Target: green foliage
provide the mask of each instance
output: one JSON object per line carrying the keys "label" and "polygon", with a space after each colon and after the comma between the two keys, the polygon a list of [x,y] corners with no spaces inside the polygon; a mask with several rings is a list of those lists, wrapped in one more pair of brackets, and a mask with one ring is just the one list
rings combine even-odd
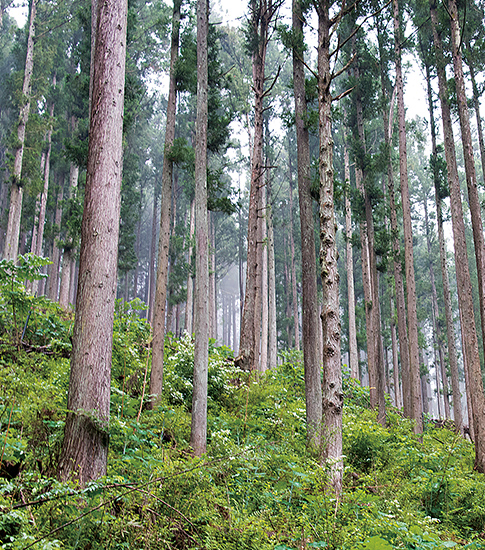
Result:
{"label": "green foliage", "polygon": [[428,426],[421,443],[414,434],[411,423],[390,407],[386,429],[376,422],[376,413],[368,408],[369,390],[351,379],[345,378],[344,442],[345,466],[344,492],[338,504],[328,485],[327,470],[306,449],[303,354],[284,352],[278,367],[262,375],[237,371],[230,350],[210,342],[208,452],[202,459],[193,456],[189,447],[194,343],[188,334],[177,340],[169,334],[165,348],[164,394],[161,405],[154,410],[143,410],[142,396],[149,356],[150,331],[147,322],[139,318],[140,300],[127,303],[117,301],[115,317],[108,476],[84,487],[57,482],[54,478],[63,430],[69,366],[68,359],[35,351],[28,353],[13,347],[0,355],[0,549],[22,549],[37,540],[36,548],[108,548],[292,550],[307,548],[387,550],[397,548],[442,549],[485,548],[485,480],[473,471],[472,445],[449,430]]}

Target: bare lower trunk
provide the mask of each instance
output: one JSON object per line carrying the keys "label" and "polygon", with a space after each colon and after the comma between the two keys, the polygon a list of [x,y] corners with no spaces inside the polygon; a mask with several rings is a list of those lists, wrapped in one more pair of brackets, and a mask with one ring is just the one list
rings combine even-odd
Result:
{"label": "bare lower trunk", "polygon": [[30,107],[31,80],[33,71],[34,49],[34,26],[36,14],[37,0],[31,0],[30,11],[26,58],[22,91],[22,102],[17,129],[17,145],[14,151],[14,162],[12,174],[12,182],[10,194],[10,205],[7,229],[5,240],[4,257],[16,261],[18,253],[23,196],[22,167],[26,127],[29,115]]}
{"label": "bare lower trunk", "polygon": [[272,206],[271,201],[271,186],[268,178],[267,189],[267,198],[268,202],[267,211],[267,226],[268,237],[267,241],[268,255],[268,301],[269,305],[268,310],[268,367],[272,368],[276,367],[277,361],[277,337],[276,314],[276,288],[275,265],[274,235],[273,226]]}
{"label": "bare lower trunk", "polygon": [[465,370],[468,378],[467,393],[470,397],[473,429],[475,433],[475,468],[481,472],[485,472],[485,400],[481,372],[472,296],[472,288],[468,260],[460,185],[458,175],[450,109],[447,94],[445,67],[441,40],[437,30],[436,0],[430,0],[430,8],[436,56],[443,129],[450,195],[457,285],[460,313]]}
{"label": "bare lower trunk", "polygon": [[177,96],[175,73],[175,67],[178,56],[181,0],[175,0],[173,7],[171,46],[169,95],[168,100],[163,166],[162,171],[162,182],[159,237],[156,287],[153,311],[152,331],[153,335],[152,346],[152,358],[149,391],[152,396],[151,406],[155,407],[160,403],[163,384],[163,371],[167,291],[171,214],[173,163],[169,153],[174,141],[175,133],[176,104]]}
{"label": "bare lower trunk", "polygon": [[443,225],[442,206],[441,208],[442,200],[440,193],[440,177],[438,171],[438,158],[436,138],[436,126],[434,114],[434,107],[431,84],[430,68],[427,65],[426,69],[428,102],[432,147],[433,171],[433,175],[435,190],[435,194],[437,225],[442,281],[443,289],[449,362],[450,366],[453,398],[453,415],[457,431],[462,434],[463,424],[463,418],[459,380],[458,363],[455,332],[451,301],[448,273],[446,248]]}
{"label": "bare lower trunk", "polygon": [[293,220],[293,179],[291,159],[291,152],[289,152],[289,208],[290,214],[289,218],[290,240],[291,264],[292,294],[292,303],[295,337],[295,349],[300,352],[300,336],[299,325],[298,300],[296,274],[295,247],[294,241]]}
{"label": "bare lower trunk", "polygon": [[193,334],[193,289],[194,285],[192,261],[193,249],[193,242],[195,227],[195,200],[192,200],[190,210],[189,242],[188,251],[188,258],[189,270],[187,282],[186,318],[185,319],[185,329],[189,334]]}
{"label": "bare lower trunk", "polygon": [[[52,301],[56,301],[58,297],[59,276],[60,266],[60,258],[61,252],[56,238],[54,238],[52,262],[49,272],[47,297]],[[60,179],[60,187],[57,198],[57,203],[54,223],[55,223],[56,228],[60,228],[62,218],[62,214],[63,186],[64,182],[62,176]]]}
{"label": "bare lower trunk", "polygon": [[408,184],[406,135],[404,97],[404,86],[401,65],[401,36],[399,16],[398,0],[393,0],[394,20],[395,50],[396,78],[398,113],[399,142],[400,182],[403,217],[406,287],[406,291],[408,322],[409,356],[411,391],[411,412],[415,425],[415,433],[422,433],[423,429],[422,414],[422,403],[420,387],[418,330],[417,319],[416,290],[414,267],[413,236],[410,201]]}
{"label": "bare lower trunk", "polygon": [[216,250],[214,219],[213,215],[209,212],[209,237],[210,241],[209,254],[209,326],[209,337],[217,340],[217,303],[216,280],[216,263],[215,248]]}
{"label": "bare lower trunk", "polygon": [[207,49],[208,17],[208,0],[197,0],[197,111],[196,134],[195,167],[196,246],[195,337],[194,366],[191,433],[190,442],[196,456],[200,456],[206,451],[207,431],[208,356],[209,316],[209,286],[207,192],[207,130],[208,108],[207,102],[208,90]]}
{"label": "bare lower trunk", "polygon": [[261,337],[260,371],[263,373],[267,370],[268,366],[268,317],[269,313],[268,308],[268,257],[267,234],[267,215],[266,192],[266,186],[264,186],[262,190],[262,240],[263,244],[262,257],[262,281],[261,290],[262,304]]}
{"label": "bare lower trunk", "polygon": [[[397,325],[401,365],[402,399],[403,411],[406,417],[411,417],[411,390],[409,356],[409,345],[407,329],[406,311],[399,239],[399,232],[395,199],[394,178],[392,164],[391,123],[393,116],[393,106],[394,98],[389,102],[390,112],[388,116],[387,105],[383,107],[384,136],[386,146],[388,150],[387,167],[387,180],[393,259],[393,270],[395,285],[395,293],[397,317]],[[387,79],[387,74],[384,70],[381,62],[381,86],[383,98],[388,100]],[[383,34],[379,32],[379,48],[381,60],[383,56],[383,42],[381,38]]]}
{"label": "bare lower trunk", "polygon": [[394,302],[391,298],[391,331],[392,353],[393,371],[394,393],[394,403],[397,408],[401,408],[402,406],[401,390],[399,380],[399,370],[398,353],[397,338],[396,329],[396,325],[394,321]]}
{"label": "bare lower trunk", "polygon": [[65,433],[59,466],[60,479],[76,478],[82,484],[106,474],[109,431],[110,384],[114,304],[116,292],[117,264],[122,168],[122,143],[126,42],[127,2],[108,0],[99,6],[94,62],[91,73],[93,105],[90,118],[89,147],[83,220],[81,232],[80,275],[77,300],[78,305],[75,318]]}
{"label": "bare lower trunk", "polygon": [[461,49],[460,23],[458,19],[458,13],[456,0],[449,0],[448,5],[450,17],[452,52],[457,101],[461,132],[468,196],[469,207],[472,224],[479,293],[480,317],[482,333],[482,343],[485,350],[485,241],[481,213],[481,203],[478,191],[471,131],[462,62]]}
{"label": "bare lower trunk", "polygon": [[254,97],[254,134],[251,158],[251,174],[248,219],[246,281],[245,295],[241,321],[240,334],[239,353],[235,363],[244,370],[255,370],[259,357],[259,334],[256,334],[255,320],[257,316],[258,274],[260,258],[258,243],[258,218],[260,199],[260,191],[263,181],[263,135],[264,109],[263,102],[265,95],[265,64],[269,27],[276,9],[271,0],[267,2],[258,2],[258,0],[251,0],[250,5],[251,14],[249,24],[254,34],[258,39],[252,54],[252,70]]}
{"label": "bare lower trunk", "polygon": [[[349,341],[349,364],[351,377],[358,379],[358,359],[355,302],[353,262],[352,237],[351,203],[349,197],[349,192],[348,188],[345,197],[345,222],[346,244],[346,265],[347,287],[348,309],[349,329],[348,327]],[[348,149],[346,143],[344,143],[344,158],[345,180],[346,189],[350,184],[350,169]]]}
{"label": "bare lower trunk", "polygon": [[159,187],[158,182],[155,182],[154,187],[154,194],[152,214],[151,239],[150,246],[149,272],[148,277],[148,318],[151,325],[153,322],[153,314],[156,286],[156,267],[157,235],[158,218],[157,217],[158,207]]}
{"label": "bare lower trunk", "polygon": [[[41,198],[40,205],[38,229],[36,249],[34,253],[38,256],[42,256],[43,241],[47,202],[47,198],[49,186],[50,168],[50,161],[52,145],[52,138],[54,115],[54,102],[51,102],[49,113],[49,121],[50,125],[47,134],[47,147],[44,170],[44,186]],[[56,75],[54,74],[52,85],[54,89],[56,86]]]}
{"label": "bare lower trunk", "polygon": [[69,307],[69,292],[71,280],[72,254],[72,250],[65,248],[64,250],[62,262],[61,280],[59,294],[59,304],[65,308]]}
{"label": "bare lower trunk", "polygon": [[[367,337],[369,383],[370,389],[370,400],[372,408],[378,406],[378,421],[385,426],[386,418],[385,395],[385,374],[382,345],[379,300],[379,287],[375,246],[373,213],[370,199],[367,191],[364,172],[362,167],[356,165],[356,182],[364,200],[365,214],[365,222],[361,226],[361,231],[366,232],[363,240],[366,247],[364,256],[368,263],[366,277],[367,288],[366,305]],[[356,100],[357,129],[361,148],[365,154],[366,148],[362,101],[360,91],[357,87]],[[359,75],[358,60],[355,69],[355,74],[358,81]]]}
{"label": "bare lower trunk", "polygon": [[[321,452],[322,444],[323,413],[321,375],[320,323],[319,316],[316,271],[315,236],[311,190],[309,134],[307,123],[307,106],[305,92],[305,79],[303,57],[303,52],[295,46],[293,52],[293,73],[295,104],[295,121],[297,137],[297,159],[301,238],[302,276],[302,329],[305,381],[307,441],[314,452]],[[301,13],[301,3],[297,0],[293,0],[293,28],[298,37],[303,34],[303,19]]]}

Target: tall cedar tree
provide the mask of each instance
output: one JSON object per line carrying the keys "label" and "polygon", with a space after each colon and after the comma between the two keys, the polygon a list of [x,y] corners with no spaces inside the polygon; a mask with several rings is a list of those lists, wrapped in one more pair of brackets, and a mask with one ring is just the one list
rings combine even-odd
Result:
{"label": "tall cedar tree", "polygon": [[435,49],[444,140],[450,198],[457,284],[464,355],[464,363],[467,394],[470,400],[469,413],[471,409],[473,422],[471,427],[475,436],[475,468],[485,473],[485,397],[483,391],[483,382],[481,374],[477,335],[474,315],[472,287],[468,259],[461,193],[456,156],[445,69],[446,65],[443,53],[442,40],[438,30],[437,0],[429,0],[433,37]]}
{"label": "tall cedar tree", "polygon": [[328,0],[321,0],[315,4],[318,17],[318,89],[319,121],[320,235],[320,260],[323,289],[322,325],[323,331],[323,401],[325,458],[329,460],[331,471],[331,483],[336,496],[340,495],[342,488],[343,465],[342,460],[342,411],[343,403],[340,340],[341,335],[338,286],[339,278],[337,267],[336,227],[333,191],[333,144],[331,120],[331,106],[332,102],[331,85],[334,76],[330,66],[330,39],[332,27],[337,24],[343,14],[345,2],[342,2],[342,10],[332,19],[329,13],[332,2]]}
{"label": "tall cedar tree", "polygon": [[260,326],[260,321],[256,319],[256,312],[260,309],[257,304],[258,288],[258,279],[257,275],[262,259],[261,248],[258,244],[258,223],[260,204],[261,187],[263,183],[263,127],[264,99],[269,93],[265,88],[265,63],[267,47],[271,25],[280,3],[272,0],[250,0],[249,43],[252,55],[253,86],[254,94],[254,129],[253,146],[251,156],[251,175],[248,220],[246,291],[241,322],[239,353],[235,363],[244,370],[254,370],[259,363],[259,331],[256,335],[256,328]]}
{"label": "tall cedar tree", "polygon": [[309,131],[307,125],[307,106],[305,90],[303,27],[303,14],[300,0],[292,0],[292,13],[294,40],[293,49],[293,75],[297,145],[298,185],[300,213],[302,269],[302,328],[304,360],[307,440],[312,448],[319,449],[322,442],[321,428],[322,424],[321,354],[319,349],[318,302],[316,270],[315,238],[311,190]]}
{"label": "tall cedar tree", "polygon": [[83,484],[106,473],[107,463],[111,365],[114,305],[116,293],[117,261],[122,171],[122,146],[127,20],[127,0],[108,0],[92,6],[93,13],[97,10],[96,38],[91,70],[92,100],[91,106],[87,175],[82,226],[77,308],[73,336],[73,344],[65,431],[59,467],[60,479],[76,478]]}
{"label": "tall cedar tree", "polygon": [[197,0],[197,108],[195,162],[195,207],[196,243],[195,311],[195,342],[191,434],[190,443],[197,457],[206,452],[207,432],[208,363],[209,311],[208,221],[207,202],[207,136],[208,114],[208,50],[207,45],[209,0]]}
{"label": "tall cedar tree", "polygon": [[156,285],[152,324],[153,328],[152,355],[152,361],[150,379],[150,393],[153,397],[152,406],[160,404],[163,382],[163,371],[166,309],[170,236],[173,166],[173,160],[171,156],[171,149],[174,142],[175,132],[177,92],[176,77],[176,66],[179,48],[180,22],[182,0],[175,0],[173,7],[170,61],[169,93],[168,97],[164,153],[163,160],[159,240]]}
{"label": "tall cedar tree", "polygon": [[406,278],[406,291],[408,324],[411,406],[410,415],[415,422],[414,429],[416,433],[423,433],[421,383],[419,369],[419,351],[416,294],[415,274],[414,269],[413,238],[410,201],[408,183],[406,134],[405,121],[404,88],[402,73],[401,58],[402,40],[398,0],[393,0],[394,35],[395,47],[396,80],[398,115],[399,143],[399,163],[401,194],[403,215],[405,268]]}
{"label": "tall cedar tree", "polygon": [[18,253],[23,196],[22,167],[26,128],[28,120],[30,108],[31,82],[33,70],[34,52],[34,37],[37,0],[31,0],[27,44],[26,58],[22,91],[20,111],[17,129],[17,142],[14,154],[14,163],[11,177],[10,204],[7,230],[5,240],[4,257],[16,261]]}

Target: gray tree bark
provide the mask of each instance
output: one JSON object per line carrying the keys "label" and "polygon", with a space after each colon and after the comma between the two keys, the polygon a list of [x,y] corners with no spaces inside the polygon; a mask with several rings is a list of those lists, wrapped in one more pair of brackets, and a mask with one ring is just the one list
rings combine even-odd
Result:
{"label": "gray tree bark", "polygon": [[22,97],[18,124],[17,129],[17,145],[14,151],[14,163],[11,177],[12,181],[10,193],[10,204],[7,229],[4,248],[4,257],[16,261],[18,254],[23,195],[22,170],[22,165],[26,127],[29,115],[30,107],[31,81],[33,71],[34,37],[37,0],[31,0],[30,8],[29,25],[26,58],[22,91]]}
{"label": "gray tree bark", "polygon": [[208,109],[208,70],[207,51],[208,17],[209,4],[208,0],[197,0],[197,109],[196,132],[195,172],[196,246],[195,311],[195,344],[191,434],[190,442],[196,456],[200,456],[206,451],[207,431],[208,355],[209,319],[209,288],[207,187],[207,131]]}

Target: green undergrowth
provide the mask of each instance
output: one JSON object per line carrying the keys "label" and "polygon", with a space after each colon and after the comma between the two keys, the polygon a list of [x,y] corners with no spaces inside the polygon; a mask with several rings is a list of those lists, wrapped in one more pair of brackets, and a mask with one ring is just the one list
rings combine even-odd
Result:
{"label": "green undergrowth", "polygon": [[[149,398],[146,387],[150,337],[147,325],[139,316],[140,302],[117,303],[114,341],[108,476],[84,487],[57,482],[55,474],[63,431],[69,371],[67,355],[72,318],[46,303],[41,305],[18,288],[15,298],[19,313],[22,300],[28,301],[35,322],[19,343],[15,331],[2,329],[0,369],[0,549],[120,549],[295,550],[315,548],[384,550],[391,549],[485,548],[485,477],[473,471],[473,445],[451,431],[428,425],[421,443],[413,433],[412,424],[389,405],[387,427],[381,427],[369,405],[369,391],[350,379],[344,381],[344,491],[338,503],[329,488],[327,470],[306,449],[304,379],[301,355],[294,353],[282,354],[280,366],[260,377],[236,370],[230,349],[210,344],[208,443],[207,455],[196,459],[189,449],[193,340],[187,335],[179,339],[168,336],[165,349],[164,393],[162,403],[155,411],[143,406]],[[9,297],[1,296],[0,323],[11,314]],[[25,319],[18,314],[16,322],[25,324]],[[51,345],[55,337],[64,345]],[[46,333],[57,327],[55,336]]]}

